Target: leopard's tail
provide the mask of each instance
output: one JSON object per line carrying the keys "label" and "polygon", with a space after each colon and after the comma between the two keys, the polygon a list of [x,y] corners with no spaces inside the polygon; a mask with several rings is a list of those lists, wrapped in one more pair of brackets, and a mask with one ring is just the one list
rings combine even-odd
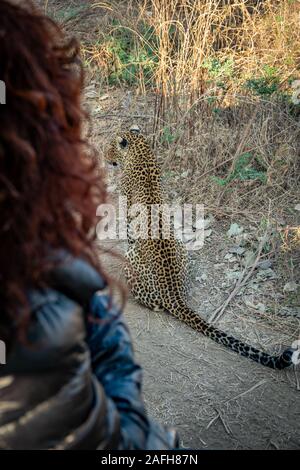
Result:
{"label": "leopard's tail", "polygon": [[185,303],[172,302],[170,308],[166,308],[171,314],[191,327],[212,339],[218,343],[221,344],[243,356],[248,358],[258,363],[273,369],[283,369],[292,365],[292,356],[295,351],[291,348],[286,349],[279,356],[273,356],[259,350],[231,336],[215,327],[207,322],[191,309],[184,304]]}

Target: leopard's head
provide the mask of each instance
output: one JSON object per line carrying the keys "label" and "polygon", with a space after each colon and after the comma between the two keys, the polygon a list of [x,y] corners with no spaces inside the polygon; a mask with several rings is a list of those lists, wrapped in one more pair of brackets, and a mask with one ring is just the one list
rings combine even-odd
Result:
{"label": "leopard's head", "polygon": [[145,153],[145,151],[149,149],[149,145],[145,138],[142,134],[140,128],[136,125],[132,125],[129,130],[114,137],[114,138],[110,144],[105,156],[106,162],[114,166],[119,166],[124,167],[126,163],[130,160],[135,161],[140,158],[142,158]]}

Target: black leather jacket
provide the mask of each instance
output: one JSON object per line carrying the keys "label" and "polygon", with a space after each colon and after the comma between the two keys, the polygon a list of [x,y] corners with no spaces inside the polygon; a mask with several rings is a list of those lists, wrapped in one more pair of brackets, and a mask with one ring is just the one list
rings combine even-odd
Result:
{"label": "black leather jacket", "polygon": [[[53,271],[51,289],[30,292],[29,296],[32,312],[28,344],[16,344],[8,358],[6,365],[0,365],[0,449],[167,449],[176,447],[175,433],[152,422],[147,416],[141,396],[141,370],[134,360],[131,340],[123,317],[114,306],[109,308],[109,297],[103,293],[104,281],[92,267],[80,259],[70,259]],[[93,321],[88,321],[89,314],[93,317]]]}

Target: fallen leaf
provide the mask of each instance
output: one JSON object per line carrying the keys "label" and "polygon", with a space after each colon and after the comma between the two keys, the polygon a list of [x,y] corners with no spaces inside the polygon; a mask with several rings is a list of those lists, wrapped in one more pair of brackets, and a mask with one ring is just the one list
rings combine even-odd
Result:
{"label": "fallen leaf", "polygon": [[228,231],[227,230],[227,235],[230,237],[236,236],[242,233],[243,232],[243,228],[238,225],[239,224],[233,223],[232,223]]}
{"label": "fallen leaf", "polygon": [[259,302],[255,304],[254,303],[252,299],[253,298],[244,297],[243,300],[246,306],[254,309],[260,311],[258,312],[265,313],[266,311],[266,305],[260,302]]}
{"label": "fallen leaf", "polygon": [[275,272],[270,268],[264,270],[258,271],[257,275],[257,279],[263,281],[268,280],[277,279],[277,276]]}
{"label": "fallen leaf", "polygon": [[283,291],[286,292],[295,292],[297,290],[298,286],[294,281],[289,281],[291,282],[287,282],[284,286]]}
{"label": "fallen leaf", "polygon": [[258,263],[258,269],[266,270],[267,269],[271,268],[273,264],[271,260],[265,260]]}
{"label": "fallen leaf", "polygon": [[241,274],[241,272],[239,271],[227,271],[226,273],[226,277],[231,280],[238,280]]}
{"label": "fallen leaf", "polygon": [[243,262],[244,266],[250,266],[255,262],[256,256],[254,252],[250,250],[246,250],[244,253],[244,257]]}
{"label": "fallen leaf", "polygon": [[109,98],[110,96],[107,94],[105,94],[99,97],[99,101],[103,101]]}
{"label": "fallen leaf", "polygon": [[229,249],[229,253],[238,254],[236,255],[241,255],[246,251],[245,248],[238,246],[234,246]]}
{"label": "fallen leaf", "polygon": [[186,243],[192,241],[190,240],[195,240],[196,236],[195,232],[189,231],[187,231],[183,233],[183,242]]}
{"label": "fallen leaf", "polygon": [[86,94],[84,94],[86,98],[94,98],[98,96],[98,94],[96,90],[91,90],[86,92],[84,93]]}
{"label": "fallen leaf", "polygon": [[204,230],[204,238],[208,238],[211,234],[212,233],[212,229],[207,229],[209,230]]}
{"label": "fallen leaf", "polygon": [[232,254],[231,253],[227,253],[224,257],[224,259],[225,259],[229,262],[231,262],[229,263],[235,262],[237,261],[236,257]]}

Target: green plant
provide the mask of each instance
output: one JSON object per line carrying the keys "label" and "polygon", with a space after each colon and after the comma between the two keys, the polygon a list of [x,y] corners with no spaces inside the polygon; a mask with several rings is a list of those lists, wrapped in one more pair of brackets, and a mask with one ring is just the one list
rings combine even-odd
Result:
{"label": "green plant", "polygon": [[166,143],[169,144],[173,143],[177,138],[178,137],[178,133],[173,133],[169,126],[165,126],[163,129],[161,137],[161,139],[160,139],[162,144]]}
{"label": "green plant", "polygon": [[280,80],[277,68],[266,65],[263,68],[263,76],[256,78],[248,79],[245,84],[245,88],[249,89],[251,91],[256,95],[264,97],[268,97],[275,93],[279,92],[279,86]]}
{"label": "green plant", "polygon": [[56,12],[51,15],[55,21],[66,22],[74,18],[80,13],[87,9],[88,7],[84,5],[83,5],[76,7],[72,7],[65,9],[60,10]]}
{"label": "green plant", "polygon": [[112,63],[108,71],[108,82],[111,84],[125,83],[129,85],[132,85],[138,82],[142,76],[144,85],[151,83],[153,77],[154,69],[158,59],[154,51],[156,37],[152,28],[143,23],[139,24],[137,29],[140,33],[138,36],[135,31],[128,27],[121,25],[120,21],[112,19],[112,28],[109,34],[104,37],[102,43],[112,58]]}
{"label": "green plant", "polygon": [[215,79],[225,78],[232,77],[233,74],[234,62],[232,58],[224,59],[226,60],[220,61],[219,59],[213,58],[208,58],[203,61],[202,66],[202,67],[208,71],[209,76],[210,76]]}
{"label": "green plant", "polygon": [[235,163],[232,171],[226,178],[222,178],[214,176],[211,178],[220,186],[226,186],[234,180],[244,181],[249,180],[257,180],[262,183],[266,183],[266,175],[265,171],[257,170],[251,163],[253,164],[255,159],[258,160],[258,158],[253,156],[251,152],[246,152],[239,157]]}

